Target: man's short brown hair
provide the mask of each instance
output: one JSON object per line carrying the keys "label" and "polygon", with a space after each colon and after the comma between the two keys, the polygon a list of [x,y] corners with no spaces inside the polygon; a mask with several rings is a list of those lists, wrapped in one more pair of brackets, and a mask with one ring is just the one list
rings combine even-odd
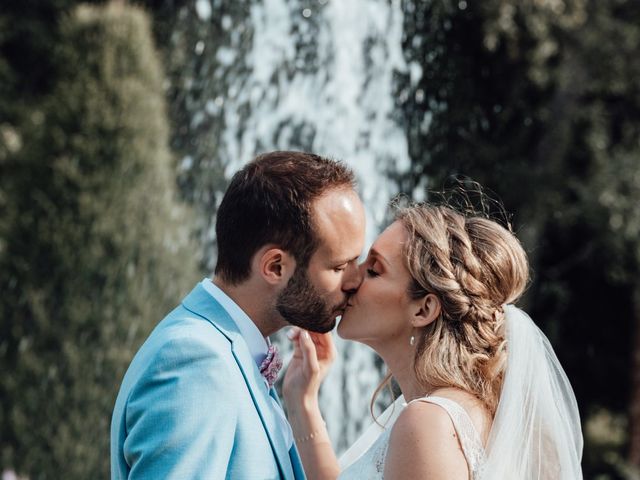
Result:
{"label": "man's short brown hair", "polygon": [[263,245],[274,244],[291,254],[295,258],[298,267],[305,267],[319,243],[311,216],[311,206],[313,201],[327,191],[339,188],[355,188],[355,179],[352,170],[340,162],[309,153],[288,151],[277,151],[258,156],[234,175],[219,207],[216,222],[216,230],[218,249],[218,258],[215,271],[223,280],[233,284],[241,283],[249,277],[252,257]]}

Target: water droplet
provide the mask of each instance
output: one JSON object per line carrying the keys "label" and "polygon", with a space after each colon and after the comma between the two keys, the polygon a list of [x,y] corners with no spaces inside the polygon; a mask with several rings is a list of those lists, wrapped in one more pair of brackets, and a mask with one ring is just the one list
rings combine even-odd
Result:
{"label": "water droplet", "polygon": [[210,115],[215,115],[218,111],[218,107],[213,100],[210,99],[206,101],[205,106],[205,111]]}
{"label": "water droplet", "polygon": [[183,157],[179,168],[180,168],[181,171],[186,171],[191,169],[193,165],[193,157],[189,156],[184,156],[186,157]]}
{"label": "water droplet", "polygon": [[223,29],[226,30],[230,30],[233,24],[232,19],[229,15],[224,15],[222,18],[221,24]]}
{"label": "water droplet", "polygon": [[194,52],[195,50],[196,55],[200,55],[203,53],[205,46],[204,42],[202,41],[198,41],[195,46]]}
{"label": "water droplet", "polygon": [[302,12],[303,17],[308,18],[312,15],[312,13],[311,9],[307,8],[304,8]]}
{"label": "water droplet", "polygon": [[207,0],[197,0],[195,6],[197,15],[202,21],[206,21],[210,19],[212,12],[212,8],[211,3]]}
{"label": "water droplet", "polygon": [[461,10],[465,10],[467,7],[467,2],[463,0],[461,0],[458,4],[459,9]]}
{"label": "water droplet", "polygon": [[201,111],[197,111],[192,117],[191,122],[190,124],[192,129],[197,129],[202,123],[205,119],[205,113]]}

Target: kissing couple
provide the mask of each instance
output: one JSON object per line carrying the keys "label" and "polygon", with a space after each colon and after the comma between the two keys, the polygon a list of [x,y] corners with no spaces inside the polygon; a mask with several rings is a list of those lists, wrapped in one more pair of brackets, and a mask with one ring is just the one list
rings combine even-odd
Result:
{"label": "kissing couple", "polygon": [[[284,151],[260,155],[233,176],[216,215],[218,255],[214,278],[203,280],[153,331],[137,352],[122,381],[111,423],[111,479],[282,479],[581,480],[582,437],[576,400],[570,385],[546,337],[523,311],[514,306],[530,279],[526,254],[516,236],[498,223],[483,216],[460,212],[445,204],[415,204],[399,209],[392,224],[376,239],[363,264],[357,264],[364,245],[365,216],[352,171],[343,164],[313,154]],[[336,353],[330,332],[341,315],[338,335],[368,345],[380,355],[403,394],[384,415],[384,422],[379,417],[338,463],[318,405],[318,390]],[[273,386],[281,361],[268,336],[289,325],[294,352],[283,382],[288,419]]]}

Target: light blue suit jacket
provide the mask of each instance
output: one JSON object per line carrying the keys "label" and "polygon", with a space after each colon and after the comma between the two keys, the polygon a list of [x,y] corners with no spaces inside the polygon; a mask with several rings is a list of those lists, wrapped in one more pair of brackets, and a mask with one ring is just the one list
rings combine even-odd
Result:
{"label": "light blue suit jacket", "polygon": [[159,323],[133,359],[124,377],[114,409],[111,427],[111,480],[130,479],[236,479],[241,480],[278,479],[296,480],[305,478],[295,445],[289,450],[270,398],[276,391],[269,390],[234,321],[223,308],[201,285],[197,285],[178,307]]}

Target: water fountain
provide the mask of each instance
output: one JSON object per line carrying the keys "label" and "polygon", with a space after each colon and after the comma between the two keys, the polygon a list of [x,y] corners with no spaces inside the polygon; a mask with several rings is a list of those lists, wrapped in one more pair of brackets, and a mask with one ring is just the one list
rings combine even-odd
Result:
{"label": "water fountain", "polygon": [[[367,208],[369,244],[386,220],[388,202],[398,191],[390,175],[404,173],[410,166],[405,135],[397,120],[395,75],[408,71],[401,49],[403,14],[398,0],[301,1],[267,0],[260,2],[229,2],[196,0],[193,4],[180,10],[173,35],[173,50],[183,59],[173,65],[174,82],[179,79],[175,103],[188,122],[188,127],[176,136],[177,149],[185,153],[179,165],[182,183],[201,212],[202,242],[205,247],[204,262],[210,270],[214,261],[213,214],[225,185],[215,178],[222,174],[227,179],[246,162],[260,152],[281,149],[300,149],[343,160],[356,171],[361,196]],[[338,340],[339,357],[321,393],[321,404],[335,446],[340,453],[356,439],[363,427],[369,423],[369,399],[382,375],[380,362],[367,347]],[[279,336],[275,340],[287,349],[286,338]]]}

